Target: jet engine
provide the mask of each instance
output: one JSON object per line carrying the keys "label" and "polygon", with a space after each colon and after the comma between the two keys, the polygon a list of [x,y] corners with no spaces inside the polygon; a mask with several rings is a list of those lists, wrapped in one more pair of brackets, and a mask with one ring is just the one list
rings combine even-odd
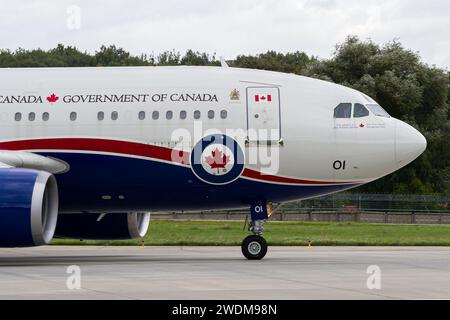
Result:
{"label": "jet engine", "polygon": [[57,183],[55,177],[48,172],[28,169],[5,168],[0,170],[0,247],[23,247],[43,245],[48,244],[52,239],[56,228],[58,213],[58,192]]}
{"label": "jet engine", "polygon": [[139,238],[145,236],[150,222],[150,213],[110,213],[106,214],[92,213],[74,213],[60,214],[58,218],[58,223],[56,228],[55,237],[62,238],[90,240],[119,240]]}

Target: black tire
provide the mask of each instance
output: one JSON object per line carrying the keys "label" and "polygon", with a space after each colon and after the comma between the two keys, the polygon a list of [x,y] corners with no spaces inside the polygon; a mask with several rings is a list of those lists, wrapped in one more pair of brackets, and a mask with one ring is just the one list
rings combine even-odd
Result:
{"label": "black tire", "polygon": [[260,236],[254,235],[250,235],[245,238],[242,243],[241,247],[243,255],[249,260],[261,260],[266,255],[268,247],[266,242],[265,239]]}

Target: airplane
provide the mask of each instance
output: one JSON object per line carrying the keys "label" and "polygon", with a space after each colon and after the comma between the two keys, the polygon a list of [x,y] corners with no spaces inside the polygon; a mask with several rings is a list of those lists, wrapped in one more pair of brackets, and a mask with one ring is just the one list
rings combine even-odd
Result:
{"label": "airplane", "polygon": [[271,205],[312,198],[351,189],[383,177],[407,165],[425,151],[427,142],[424,136],[412,126],[392,117],[372,98],[353,89],[325,81],[292,74],[230,67],[224,65],[216,67],[113,67],[0,69],[0,247],[21,247],[47,245],[54,238],[93,239],[132,239],[146,235],[150,220],[150,212],[165,211],[195,211],[245,208],[249,213],[248,235],[241,244],[242,254],[249,260],[261,260],[267,253],[267,243],[263,237],[264,226],[271,212]]}

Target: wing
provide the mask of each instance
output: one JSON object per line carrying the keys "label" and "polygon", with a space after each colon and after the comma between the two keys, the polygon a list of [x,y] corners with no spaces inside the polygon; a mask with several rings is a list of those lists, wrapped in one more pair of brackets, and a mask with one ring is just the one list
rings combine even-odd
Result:
{"label": "wing", "polygon": [[50,173],[61,173],[65,172],[69,170],[69,165],[65,162],[54,158],[48,157],[43,156],[29,152],[23,151],[14,151],[2,150],[0,153],[0,168],[25,168],[46,171]]}

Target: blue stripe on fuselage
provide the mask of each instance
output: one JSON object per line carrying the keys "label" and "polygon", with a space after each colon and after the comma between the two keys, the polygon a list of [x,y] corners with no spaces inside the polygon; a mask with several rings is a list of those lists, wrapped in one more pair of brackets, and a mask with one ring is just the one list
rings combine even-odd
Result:
{"label": "blue stripe on fuselage", "polygon": [[[69,172],[56,175],[60,197],[60,212],[74,211],[106,212],[173,210],[199,210],[237,208],[246,206],[254,200],[267,199],[268,201],[279,202],[312,197],[348,189],[356,185],[329,185],[317,186],[295,185],[284,185],[261,182],[241,178],[228,185],[214,186],[201,181],[195,176],[190,168],[157,161],[111,155],[83,153],[44,152],[39,154],[53,157],[67,162],[70,166]],[[102,196],[110,196],[111,199],[102,200]]]}

